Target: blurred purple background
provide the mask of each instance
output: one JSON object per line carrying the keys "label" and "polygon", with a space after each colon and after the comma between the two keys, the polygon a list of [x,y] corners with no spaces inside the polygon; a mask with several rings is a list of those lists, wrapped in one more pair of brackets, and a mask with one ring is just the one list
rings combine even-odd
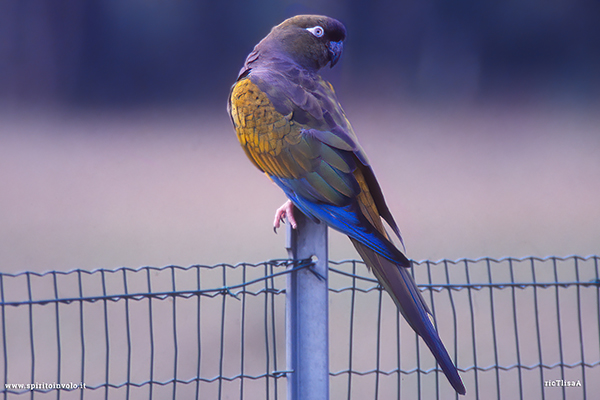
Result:
{"label": "blurred purple background", "polygon": [[[324,74],[333,83],[372,164],[405,237],[409,257],[417,259],[501,256],[598,254],[600,246],[600,3],[591,1],[448,2],[436,1],[332,1],[321,7],[317,2],[239,2],[116,0],[73,0],[39,1],[5,0],[0,3],[0,268],[9,271],[156,265],[255,261],[286,257],[283,231],[276,237],[271,228],[273,210],[285,200],[282,193],[249,164],[239,146],[225,110],[226,96],[246,55],[272,26],[297,13],[320,13],[339,18],[350,31],[340,65]],[[348,240],[332,233],[331,258],[358,258]]]}

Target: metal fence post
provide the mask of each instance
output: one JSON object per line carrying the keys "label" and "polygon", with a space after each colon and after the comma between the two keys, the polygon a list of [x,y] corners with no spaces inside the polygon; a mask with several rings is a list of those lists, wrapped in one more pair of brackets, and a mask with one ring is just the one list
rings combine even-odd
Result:
{"label": "metal fence post", "polygon": [[297,211],[295,216],[298,224],[297,229],[291,229],[291,224],[287,224],[287,247],[290,258],[297,260],[312,258],[315,265],[308,268],[304,268],[288,274],[286,292],[286,346],[288,374],[287,385],[287,400],[329,400],[329,362],[328,323],[328,260],[327,227],[324,223],[315,223]]}

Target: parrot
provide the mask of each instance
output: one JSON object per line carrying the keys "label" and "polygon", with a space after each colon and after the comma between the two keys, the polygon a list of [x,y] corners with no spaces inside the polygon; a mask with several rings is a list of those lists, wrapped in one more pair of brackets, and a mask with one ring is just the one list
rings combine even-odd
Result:
{"label": "parrot", "polygon": [[320,222],[348,236],[364,262],[393,300],[399,311],[411,327],[426,343],[455,391],[464,396],[466,390],[458,371],[439,337],[432,314],[410,272],[411,262],[393,241],[384,225],[384,221],[404,247],[400,231],[385,201],[381,187],[331,84],[322,78],[319,71],[328,65],[332,68],[339,61],[346,36],[346,27],[336,19],[318,15],[296,15],[275,26],[254,48],[247,57],[229,94],[227,108],[238,139],[246,155],[254,165],[283,190],[288,200],[275,214],[274,230],[285,217],[294,229],[297,225],[293,214],[296,209],[316,222]]}

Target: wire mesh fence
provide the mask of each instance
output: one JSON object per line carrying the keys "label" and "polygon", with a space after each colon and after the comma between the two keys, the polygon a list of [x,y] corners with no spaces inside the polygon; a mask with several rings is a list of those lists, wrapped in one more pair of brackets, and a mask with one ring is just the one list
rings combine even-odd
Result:
{"label": "wire mesh fence", "polygon": [[[2,398],[103,399],[189,398],[206,399],[286,399],[285,308],[286,277],[291,269],[311,267],[310,261],[275,260],[257,264],[149,267],[91,271],[0,273],[0,307],[1,329],[0,368]],[[492,399],[594,399],[600,391],[600,256],[568,257],[423,261],[414,263],[413,273],[435,316],[440,335],[457,364],[467,388],[467,398]],[[329,285],[330,390],[332,399],[457,398],[427,349],[399,315],[392,301],[359,261],[330,262]]]}
{"label": "wire mesh fence", "polygon": [[[467,389],[467,398],[490,399],[594,399],[600,391],[600,298],[598,272],[598,257],[573,257],[563,258],[485,259],[434,262],[422,261],[413,270],[416,279],[435,316],[439,332],[451,356],[456,360]],[[338,336],[331,351],[333,392],[340,393],[335,398],[457,398],[429,351],[397,313],[391,300],[372,278],[365,274],[361,263],[353,262],[350,270],[339,270],[332,264],[331,284],[333,293],[346,296],[346,302],[339,303],[339,309],[331,308],[332,326],[339,326]]]}

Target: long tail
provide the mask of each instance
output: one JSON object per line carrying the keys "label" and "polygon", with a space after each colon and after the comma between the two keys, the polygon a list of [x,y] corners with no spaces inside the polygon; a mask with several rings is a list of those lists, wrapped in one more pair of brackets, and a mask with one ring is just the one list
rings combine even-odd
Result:
{"label": "long tail", "polygon": [[433,354],[453,388],[460,394],[465,394],[466,390],[456,368],[446,350],[434,326],[432,315],[430,311],[407,268],[398,266],[360,242],[351,238],[353,244],[367,265],[373,272],[379,281],[391,296],[405,319],[417,334],[421,336]]}

